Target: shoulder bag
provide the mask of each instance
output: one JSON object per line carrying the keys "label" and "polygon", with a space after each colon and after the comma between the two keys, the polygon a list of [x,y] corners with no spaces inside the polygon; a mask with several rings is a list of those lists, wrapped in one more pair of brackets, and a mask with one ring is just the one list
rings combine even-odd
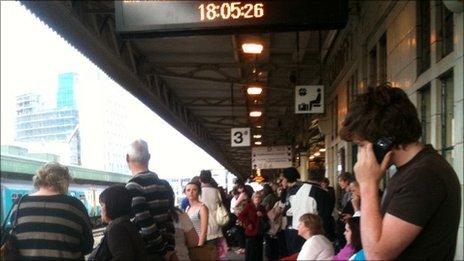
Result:
{"label": "shoulder bag", "polygon": [[19,258],[19,250],[17,246],[16,229],[16,228],[18,221],[18,214],[20,207],[21,202],[26,195],[23,195],[19,200],[17,206],[16,212],[14,212],[14,217],[13,226],[9,233],[5,233],[6,224],[8,220],[8,218],[13,211],[14,205],[13,206],[7,216],[2,227],[2,232],[4,236],[4,238],[2,238],[1,253],[1,260],[18,260]]}
{"label": "shoulder bag", "polygon": [[229,214],[229,213],[223,204],[222,201],[219,191],[217,191],[218,196],[220,200],[219,199],[218,206],[216,212],[216,218],[215,216],[216,221],[219,226],[223,226],[227,225],[230,219]]}

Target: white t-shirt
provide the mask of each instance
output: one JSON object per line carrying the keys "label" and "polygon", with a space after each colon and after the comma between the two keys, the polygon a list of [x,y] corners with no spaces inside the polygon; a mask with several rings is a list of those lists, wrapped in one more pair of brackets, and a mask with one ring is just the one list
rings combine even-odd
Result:
{"label": "white t-shirt", "polygon": [[321,235],[316,235],[307,239],[298,255],[297,260],[331,260],[334,255],[334,250],[332,244],[325,236]]}
{"label": "white t-shirt", "polygon": [[188,215],[184,212],[180,213],[179,214],[179,218],[178,222],[174,222],[175,232],[175,244],[176,242],[175,248],[177,256],[180,260],[190,260],[189,255],[188,248],[186,242],[185,233],[189,232],[190,230],[194,228],[193,224]]}

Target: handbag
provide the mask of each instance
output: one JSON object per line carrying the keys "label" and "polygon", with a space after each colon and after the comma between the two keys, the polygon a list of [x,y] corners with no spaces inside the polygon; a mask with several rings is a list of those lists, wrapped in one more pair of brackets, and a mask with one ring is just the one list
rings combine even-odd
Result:
{"label": "handbag", "polygon": [[[216,211],[216,215],[215,217],[216,221],[219,226],[223,226],[227,225],[230,219],[229,214],[229,213],[222,203],[222,200],[218,202],[218,206]],[[221,198],[219,194],[219,192],[218,191],[219,198]]]}
{"label": "handbag", "polygon": [[217,260],[217,253],[216,246],[214,245],[209,245],[205,244],[205,245],[189,248],[189,256],[192,261],[199,260]]}
{"label": "handbag", "polygon": [[222,203],[219,203],[216,214],[216,220],[219,226],[223,226],[227,225],[230,219],[228,211],[226,209]]}
{"label": "handbag", "polygon": [[268,232],[270,230],[271,226],[269,220],[267,218],[261,217],[260,220],[260,234],[264,234]]}
{"label": "handbag", "polygon": [[1,260],[18,260],[19,258],[19,250],[17,247],[17,243],[16,232],[15,232],[18,220],[18,215],[20,204],[25,195],[19,199],[17,206],[17,209],[15,213],[13,224],[13,226],[9,233],[5,233],[6,224],[9,216],[12,214],[14,206],[13,205],[5,219],[3,226],[2,224],[2,229],[3,235],[1,249],[0,248],[1,256]]}

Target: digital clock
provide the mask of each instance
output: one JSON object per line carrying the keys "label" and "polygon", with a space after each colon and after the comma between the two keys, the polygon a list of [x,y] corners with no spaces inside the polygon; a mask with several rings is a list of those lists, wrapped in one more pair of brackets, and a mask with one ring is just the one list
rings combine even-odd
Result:
{"label": "digital clock", "polygon": [[115,6],[116,29],[121,36],[126,38],[208,34],[247,33],[281,31],[314,30],[328,30],[344,28],[348,18],[348,0],[327,0],[321,1],[299,0],[245,1],[220,1],[148,0],[126,0],[114,2]]}
{"label": "digital clock", "polygon": [[221,5],[213,3],[203,3],[199,5],[198,9],[200,9],[200,21],[209,20],[220,19],[224,20],[233,19],[241,19],[239,18],[247,19],[262,18],[265,14],[264,3],[253,3],[231,2],[223,2]]}

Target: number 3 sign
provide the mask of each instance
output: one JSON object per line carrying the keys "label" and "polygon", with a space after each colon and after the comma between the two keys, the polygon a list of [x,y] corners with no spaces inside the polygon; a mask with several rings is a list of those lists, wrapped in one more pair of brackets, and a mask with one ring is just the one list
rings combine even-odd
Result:
{"label": "number 3 sign", "polygon": [[250,146],[250,128],[232,128],[231,131],[231,146],[234,147],[241,147]]}

